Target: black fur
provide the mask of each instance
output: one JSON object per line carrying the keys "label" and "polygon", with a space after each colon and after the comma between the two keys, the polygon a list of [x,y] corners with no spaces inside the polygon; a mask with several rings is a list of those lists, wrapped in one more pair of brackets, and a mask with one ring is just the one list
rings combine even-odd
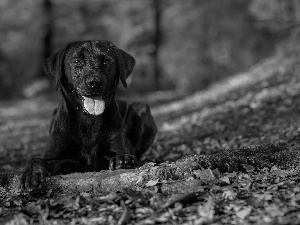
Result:
{"label": "black fur", "polygon": [[[27,189],[37,189],[42,187],[45,181],[45,177],[58,174],[66,174],[74,172],[80,172],[97,171],[109,169],[130,168],[134,167],[142,154],[147,150],[154,140],[157,129],[149,108],[147,104],[135,102],[131,103],[120,100],[116,101],[114,97],[117,85],[120,79],[124,87],[127,87],[126,79],[132,71],[135,63],[134,58],[127,53],[115,47],[112,43],[105,41],[85,41],[69,43],[66,47],[49,58],[46,62],[44,69],[60,91],[62,96],[60,104],[54,111],[50,129],[50,137],[47,147],[41,157],[30,160],[22,176],[22,184]],[[92,98],[100,96],[105,106],[103,113],[99,115],[90,114],[83,105],[84,96]]]}

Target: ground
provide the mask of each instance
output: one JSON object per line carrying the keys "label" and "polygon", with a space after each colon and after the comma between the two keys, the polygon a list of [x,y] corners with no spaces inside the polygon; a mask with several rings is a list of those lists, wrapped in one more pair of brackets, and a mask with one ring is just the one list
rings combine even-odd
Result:
{"label": "ground", "polygon": [[[273,167],[258,168],[245,164],[243,171],[222,173],[215,169],[204,169],[195,171],[193,177],[186,180],[174,181],[174,186],[201,177],[201,182],[193,192],[176,195],[166,195],[160,190],[164,181],[150,180],[145,191],[124,190],[120,192],[94,196],[88,193],[80,193],[69,196],[54,196],[49,192],[44,197],[30,199],[17,196],[5,202],[0,203],[0,223],[17,224],[39,223],[50,224],[244,224],[300,224],[300,198],[300,178],[296,169]],[[232,77],[204,90],[171,102],[162,100],[160,93],[143,99],[152,105],[152,112],[157,122],[159,129],[156,141],[148,152],[144,155],[143,160],[159,163],[167,161],[174,161],[190,154],[201,154],[208,155],[221,152],[227,149],[238,149],[252,145],[272,144],[288,147],[298,146],[300,141],[300,53],[290,52],[272,57],[261,62],[244,73]],[[56,100],[42,97],[37,98],[0,103],[0,172],[21,172],[27,160],[34,156],[38,156],[46,143],[52,109],[56,106]]]}

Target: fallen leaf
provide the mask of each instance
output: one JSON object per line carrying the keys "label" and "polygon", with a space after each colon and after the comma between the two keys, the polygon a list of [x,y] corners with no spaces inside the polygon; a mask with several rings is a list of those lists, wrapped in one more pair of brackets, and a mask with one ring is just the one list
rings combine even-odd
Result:
{"label": "fallen leaf", "polygon": [[207,201],[204,205],[199,205],[198,209],[197,210],[199,215],[202,217],[206,218],[208,220],[212,220],[215,213],[214,206],[215,208],[215,203],[214,199],[210,196]]}
{"label": "fallen leaf", "polygon": [[255,169],[253,166],[245,164],[242,164],[243,168],[248,172],[253,172]]}
{"label": "fallen leaf", "polygon": [[157,220],[155,221],[161,222],[165,222],[169,221],[170,215],[169,211],[163,213],[155,219]]}
{"label": "fallen leaf", "polygon": [[226,183],[229,184],[230,184],[230,180],[228,176],[224,176],[218,179],[221,180],[221,181]]}
{"label": "fallen leaf", "polygon": [[237,217],[241,218],[239,219],[244,219],[251,213],[252,209],[252,207],[250,206],[248,207],[247,207],[241,210],[236,213]]}
{"label": "fallen leaf", "polygon": [[276,170],[271,170],[271,173],[276,176],[283,177],[285,177],[289,175],[289,172],[285,170],[278,169]]}
{"label": "fallen leaf", "polygon": [[172,207],[173,206],[177,203],[181,203],[183,205],[191,204],[193,203],[201,200],[205,198],[203,197],[205,194],[206,193],[199,191],[201,192],[195,192],[189,193],[182,195],[177,196],[177,197],[170,201],[165,204],[162,208]]}
{"label": "fallen leaf", "polygon": [[237,196],[237,198],[241,199],[245,199],[251,197],[251,193],[248,191],[243,189],[239,189],[236,196]]}
{"label": "fallen leaf", "polygon": [[246,183],[244,187],[240,188],[241,190],[250,191],[251,190],[252,182],[247,182],[249,183]]}
{"label": "fallen leaf", "polygon": [[204,170],[195,170],[194,172],[195,176],[205,182],[207,182],[215,179],[215,175],[213,173],[211,169],[208,169]]}
{"label": "fallen leaf", "polygon": [[159,179],[155,180],[149,180],[145,185],[146,187],[150,187],[154,186],[158,183]]}
{"label": "fallen leaf", "polygon": [[236,196],[236,195],[233,191],[229,190],[227,190],[223,192],[222,197],[229,200],[234,200]]}
{"label": "fallen leaf", "polygon": [[127,222],[130,218],[130,210],[126,207],[124,207],[124,210],[119,220],[118,221],[117,225],[122,225],[127,223]]}
{"label": "fallen leaf", "polygon": [[115,193],[110,193],[112,194],[109,194],[105,196],[95,197],[94,200],[99,200],[104,202],[108,202],[116,200],[118,197],[119,196]]}
{"label": "fallen leaf", "polygon": [[268,212],[268,214],[272,217],[280,216],[278,217],[280,217],[284,215],[284,209],[283,211],[280,207],[279,209],[279,206],[274,204],[271,204],[265,208],[266,212]]}
{"label": "fallen leaf", "polygon": [[265,193],[263,194],[254,194],[255,197],[261,200],[267,200],[265,201],[271,200],[273,196],[271,194]]}
{"label": "fallen leaf", "polygon": [[27,212],[25,213],[31,215],[38,214],[41,210],[41,206],[36,204],[37,203],[32,202],[28,204],[24,207],[24,212]]}

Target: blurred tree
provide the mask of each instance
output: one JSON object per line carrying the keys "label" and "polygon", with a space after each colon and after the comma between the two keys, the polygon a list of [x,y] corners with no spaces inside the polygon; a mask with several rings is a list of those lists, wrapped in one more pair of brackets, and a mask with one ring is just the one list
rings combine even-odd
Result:
{"label": "blurred tree", "polygon": [[[0,49],[0,96],[5,96],[5,93],[9,93],[10,84],[9,77],[7,76],[3,76],[9,72],[7,66],[8,65],[7,58],[4,54],[2,49]],[[9,97],[9,95],[6,95],[6,97]]]}
{"label": "blurred tree", "polygon": [[263,29],[281,36],[285,40],[280,43],[278,50],[281,51],[292,50],[293,52],[300,42],[300,0],[287,0],[283,1],[279,0],[252,0],[252,1],[249,7],[249,11],[252,17],[252,21],[257,28]]}
{"label": "blurred tree", "polygon": [[187,1],[177,0],[129,0],[125,1],[119,0],[21,0],[0,0],[0,48],[2,52],[2,59],[0,65],[0,95],[4,85],[11,91],[0,96],[5,99],[9,95],[19,95],[22,88],[28,81],[41,75],[40,69],[44,59],[54,52],[63,47],[66,43],[77,40],[97,39],[110,40],[122,49],[131,53],[137,60],[130,90],[141,92],[152,91],[158,88],[163,90],[173,88],[190,92],[204,88],[213,83],[230,75],[244,70],[265,57],[271,55],[275,48],[276,44],[284,40],[291,45],[290,37],[298,40],[300,35],[293,28],[285,32],[281,31],[292,26],[296,26],[299,21],[300,0],[228,0],[224,1],[212,0],[191,0]]}
{"label": "blurred tree", "polygon": [[[39,30],[41,25],[41,20],[35,18],[42,18],[39,5],[41,1],[29,0],[0,0],[0,18],[1,22],[0,27],[0,49],[2,49],[4,59],[3,60],[5,64],[1,64],[1,69],[0,80],[5,82],[0,83],[0,99],[5,99],[12,97],[20,96],[23,87],[31,78],[35,76],[38,67],[40,63],[39,57],[40,45],[40,34]],[[8,90],[3,93],[1,90]],[[2,86],[5,85],[5,89]]]}
{"label": "blurred tree", "polygon": [[279,0],[253,0],[248,8],[250,12],[253,17],[253,21],[259,26],[266,28],[273,32],[277,32],[286,31],[299,25],[300,18],[299,13],[300,15],[300,1],[296,0],[287,0],[283,1]]}
{"label": "blurred tree", "polygon": [[43,51],[42,55],[44,60],[45,59],[48,58],[53,52],[53,42],[52,44],[53,36],[54,22],[53,13],[53,5],[51,0],[43,0],[42,5],[44,16],[44,21],[45,19],[44,26],[44,31],[42,51]]}
{"label": "blurred tree", "polygon": [[198,90],[206,87],[211,84],[232,74],[237,73],[247,68],[272,53],[276,40],[275,36],[256,27],[244,19],[249,15],[248,8],[250,1],[246,0],[234,0],[220,1],[216,0],[190,1],[180,1],[178,0],[169,5],[164,13],[163,29],[166,36],[166,43],[163,47],[162,52],[161,62],[169,78],[176,81],[176,87],[183,90],[190,91]]}
{"label": "blurred tree", "polygon": [[161,2],[160,0],[153,0],[154,20],[154,42],[153,40],[154,47],[153,54],[152,54],[154,65],[154,83],[157,90],[159,90],[161,87],[160,80],[162,75],[161,70],[159,54],[160,54],[160,50],[162,42],[162,33],[161,20],[162,15]]}
{"label": "blurred tree", "polygon": [[23,88],[22,93],[24,97],[32,97],[39,93],[48,89],[50,85],[46,78],[43,68],[44,63],[47,58],[50,57],[53,52],[53,34],[54,30],[53,5],[52,0],[41,0],[40,4],[42,17],[41,28],[40,40],[41,46],[40,45],[41,56],[38,60],[38,66],[36,72],[37,73],[30,78],[32,79],[26,82]]}

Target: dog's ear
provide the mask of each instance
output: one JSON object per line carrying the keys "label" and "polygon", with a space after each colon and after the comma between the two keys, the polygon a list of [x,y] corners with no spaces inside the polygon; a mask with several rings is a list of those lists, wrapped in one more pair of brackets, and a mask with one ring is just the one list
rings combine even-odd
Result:
{"label": "dog's ear", "polygon": [[60,86],[62,77],[64,73],[64,60],[66,52],[70,45],[69,43],[66,47],[54,54],[47,59],[46,60],[43,68],[45,72],[49,77],[55,84],[56,90],[58,90],[59,86]]}
{"label": "dog's ear", "polygon": [[116,55],[117,59],[117,71],[119,78],[121,81],[124,87],[127,88],[127,84],[126,80],[131,73],[134,67],[135,63],[135,59],[129,54],[122,50],[118,48],[115,48]]}

